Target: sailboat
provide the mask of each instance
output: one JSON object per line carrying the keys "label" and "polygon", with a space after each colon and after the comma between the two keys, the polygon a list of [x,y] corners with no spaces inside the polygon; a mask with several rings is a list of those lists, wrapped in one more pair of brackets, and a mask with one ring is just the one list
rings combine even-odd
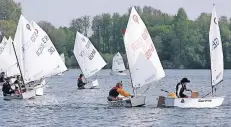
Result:
{"label": "sailboat", "polygon": [[[9,76],[8,73],[7,73],[10,68],[16,64],[16,60],[14,56],[13,58],[8,51],[8,41],[4,36],[0,44],[0,62],[1,60],[0,68],[0,72],[5,72],[6,76]],[[0,84],[0,86],[2,86],[4,82]]]}
{"label": "sailboat", "polygon": [[11,58],[12,60],[13,58],[12,65],[8,68],[7,68],[6,72],[6,76],[9,77],[11,77],[11,79],[10,83],[14,83],[16,79],[16,75],[20,75],[20,73],[18,67],[16,58],[14,52],[12,42],[13,44],[13,41],[11,37],[9,37],[5,48],[6,48],[7,52],[9,52],[9,54]]}
{"label": "sailboat", "polygon": [[214,90],[214,87],[223,81],[224,66],[223,57],[222,43],[221,40],[220,31],[218,23],[218,19],[216,14],[215,5],[214,5],[212,13],[210,28],[209,35],[210,56],[211,62],[211,83],[212,91],[208,94],[212,94],[212,96],[211,97],[207,97],[187,98],[173,98],[165,97],[164,100],[163,106],[170,107],[190,108],[211,108],[221,106],[224,100],[224,97],[215,97],[213,93],[214,93],[213,88]]}
{"label": "sailboat", "polygon": [[125,73],[126,70],[123,59],[120,53],[119,52],[113,57],[112,66],[111,75],[124,75],[122,76],[126,75],[126,71]]}
{"label": "sailboat", "polygon": [[[56,52],[56,51],[54,47],[48,43],[50,39],[46,36],[42,36],[45,34],[40,29],[36,29],[25,19],[23,15],[21,15],[18,24],[15,36],[14,43],[12,42],[13,47],[18,66],[23,83],[26,89],[26,91],[18,95],[10,95],[4,96],[4,99],[23,99],[32,98],[39,94],[43,94],[43,87],[45,82],[44,78],[53,74],[55,69],[58,67],[57,58],[52,55]],[[19,85],[20,91],[22,91],[22,87],[23,86]]]}
{"label": "sailboat", "polygon": [[[76,35],[75,43],[74,48],[74,54],[76,58],[82,72],[86,81],[87,82],[88,82],[87,79],[91,77],[101,70],[106,64],[106,63],[100,54],[96,49],[88,38],[81,34],[82,33],[77,32]],[[96,80],[91,83],[91,87],[89,88],[94,88],[98,86],[99,85],[98,80]]]}
{"label": "sailboat", "polygon": [[124,37],[124,43],[128,61],[131,80],[131,86],[133,89],[134,98],[123,98],[123,100],[113,101],[108,101],[109,106],[110,106],[133,107],[146,105],[145,104],[145,102],[146,96],[140,95],[137,94],[137,89],[146,85],[151,84],[160,80],[164,77],[165,77],[165,73],[162,66],[156,50],[152,40],[146,27],[144,23],[137,12],[133,6],[132,8],[128,23]]}

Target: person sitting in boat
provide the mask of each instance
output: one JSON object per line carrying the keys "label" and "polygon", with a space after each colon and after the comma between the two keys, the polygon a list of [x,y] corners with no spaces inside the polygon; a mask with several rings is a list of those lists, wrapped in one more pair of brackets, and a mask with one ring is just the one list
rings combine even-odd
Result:
{"label": "person sitting in boat", "polygon": [[112,88],[109,92],[109,96],[107,97],[108,101],[111,101],[122,100],[122,98],[118,97],[119,94],[125,97],[129,97],[129,96],[133,97],[133,96],[122,89],[123,85],[122,82],[118,82],[115,87]]}
{"label": "person sitting in boat", "polygon": [[78,80],[77,85],[79,89],[85,89],[84,85],[87,83],[84,83],[82,77],[83,79],[83,74],[79,74],[81,75],[78,77]]}
{"label": "person sitting in boat", "polygon": [[0,83],[5,82],[5,72],[1,72],[0,81]]}
{"label": "person sitting in boat", "polygon": [[[187,89],[186,84],[191,82],[189,81],[191,80],[186,79],[188,78],[183,78],[180,83],[179,82],[176,86],[176,94],[178,98],[188,98],[188,96],[184,94],[184,91],[191,91],[193,90]],[[178,88],[181,87],[180,89]]]}
{"label": "person sitting in boat", "polygon": [[6,82],[4,83],[2,88],[3,96],[6,96],[7,94],[11,94],[10,95],[14,93],[14,91],[11,87],[10,82],[10,78],[6,78]]}
{"label": "person sitting in boat", "polygon": [[20,75],[17,75],[17,77],[14,83],[15,84],[20,85],[21,84],[21,80]]}

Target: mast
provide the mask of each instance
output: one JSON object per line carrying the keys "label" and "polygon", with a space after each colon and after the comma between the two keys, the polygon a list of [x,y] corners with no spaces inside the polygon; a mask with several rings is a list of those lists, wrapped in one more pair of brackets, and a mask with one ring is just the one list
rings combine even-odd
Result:
{"label": "mast", "polygon": [[[14,51],[17,62],[17,64],[19,68],[20,73],[22,80],[24,86],[25,84],[22,73],[21,68],[19,64],[18,58],[17,55],[13,41],[12,40],[12,44]],[[20,93],[22,91],[21,88],[20,82],[18,85],[19,85]]]}
{"label": "mast", "polygon": [[[134,86],[133,85],[133,81],[131,75],[129,63],[128,61],[128,68],[130,76],[131,83],[133,91],[134,96],[136,97],[136,90]],[[123,30],[121,31],[124,32],[125,35],[125,30]],[[126,52],[126,54],[128,60],[128,56]],[[123,34],[123,38],[124,40],[124,36]]]}
{"label": "mast", "polygon": [[[87,84],[87,77],[86,79],[85,75],[83,75],[86,81]],[[82,68],[79,66],[82,73],[83,74]]]}
{"label": "mast", "polygon": [[[216,13],[215,5],[213,2],[213,7],[211,19],[209,35],[210,52],[211,70],[211,83],[212,90],[211,92],[213,97],[214,95],[214,87],[222,82],[224,77],[223,78],[224,68],[224,64],[223,55],[222,44],[220,32],[219,26]],[[211,66],[215,64],[216,64],[216,66]],[[211,30],[212,27],[212,32]],[[215,52],[215,57],[214,55]],[[212,68],[213,67],[213,71]],[[215,49],[217,50],[214,50]],[[215,76],[217,77],[214,77]]]}
{"label": "mast", "polygon": [[[211,77],[211,93],[212,93],[212,98],[214,95],[213,95],[213,84],[212,83],[213,81],[212,81],[213,79],[212,79],[212,67],[211,67],[212,66],[212,61],[211,60],[212,60],[211,51],[210,51],[210,77]],[[215,7],[215,4],[213,3],[213,7]],[[214,18],[211,16],[211,18]],[[209,45],[210,45],[210,42],[209,42]],[[210,25],[212,25],[210,24]],[[213,13],[213,12],[212,12]],[[213,14],[212,14],[213,15]],[[210,41],[210,40],[209,40]]]}

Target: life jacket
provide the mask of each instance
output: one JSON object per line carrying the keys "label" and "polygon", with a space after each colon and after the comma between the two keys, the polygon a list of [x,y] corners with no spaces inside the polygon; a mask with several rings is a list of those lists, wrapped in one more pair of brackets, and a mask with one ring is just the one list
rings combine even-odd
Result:
{"label": "life jacket", "polygon": [[78,77],[78,84],[81,83],[82,83],[82,78]]}
{"label": "life jacket", "polygon": [[119,95],[119,92],[117,92],[118,87],[114,87],[110,90],[109,95],[109,96],[116,97]]}

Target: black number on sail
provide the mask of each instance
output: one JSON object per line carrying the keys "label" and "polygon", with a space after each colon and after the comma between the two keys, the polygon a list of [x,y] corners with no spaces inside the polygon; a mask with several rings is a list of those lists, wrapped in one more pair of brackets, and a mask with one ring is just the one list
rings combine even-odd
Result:
{"label": "black number on sail", "polygon": [[55,53],[55,49],[52,47],[51,46],[48,50],[49,53],[52,54],[53,54],[54,51]]}
{"label": "black number on sail", "polygon": [[34,40],[36,40],[38,35],[37,32],[34,32],[31,37],[31,41],[34,42],[36,41]]}
{"label": "black number on sail", "polygon": [[83,57],[85,53],[83,52],[85,51],[81,51],[80,54],[81,57]]}
{"label": "black number on sail", "polygon": [[88,41],[85,47],[88,49],[90,48],[91,43],[92,42]]}
{"label": "black number on sail", "polygon": [[48,36],[44,36],[42,39],[42,40],[45,44],[49,39],[49,37]]}
{"label": "black number on sail", "polygon": [[93,59],[96,53],[97,52],[93,49],[91,53],[88,58],[91,60]]}
{"label": "black number on sail", "polygon": [[213,50],[219,45],[219,41],[218,38],[215,38],[212,42],[212,46]]}
{"label": "black number on sail", "polygon": [[43,44],[41,44],[37,51],[36,52],[36,53],[38,56],[42,54],[43,50],[45,47],[45,45]]}
{"label": "black number on sail", "polygon": [[86,42],[84,37],[83,37],[80,39],[84,42]]}

